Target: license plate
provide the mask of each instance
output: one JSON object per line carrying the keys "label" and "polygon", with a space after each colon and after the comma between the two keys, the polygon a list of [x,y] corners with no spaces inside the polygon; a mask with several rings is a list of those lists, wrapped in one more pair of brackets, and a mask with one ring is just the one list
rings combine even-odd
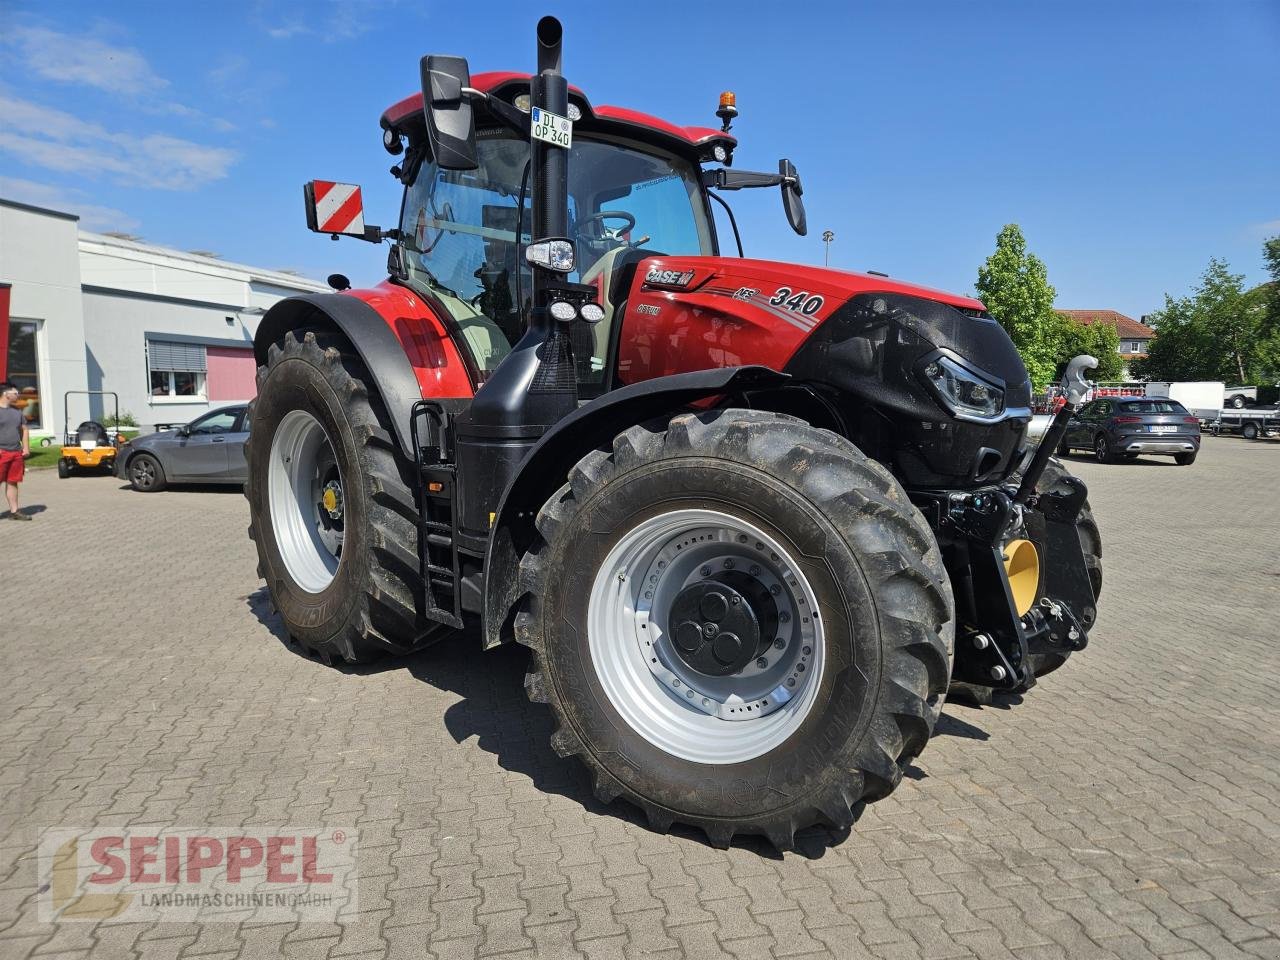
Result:
{"label": "license plate", "polygon": [[531,135],[535,139],[544,141],[566,149],[571,148],[572,132],[572,122],[567,118],[559,116],[539,108],[533,108],[531,112]]}
{"label": "license plate", "polygon": [[1176,425],[1149,425],[1147,428],[1148,432],[1153,433],[1175,433],[1178,429]]}

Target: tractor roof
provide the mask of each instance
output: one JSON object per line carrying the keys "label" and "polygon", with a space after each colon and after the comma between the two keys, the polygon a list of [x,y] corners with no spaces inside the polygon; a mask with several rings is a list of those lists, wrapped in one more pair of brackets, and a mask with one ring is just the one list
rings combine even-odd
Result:
{"label": "tractor roof", "polygon": [[[679,153],[690,154],[699,159],[710,159],[710,152],[716,143],[722,144],[731,152],[737,144],[736,138],[715,128],[696,126],[679,126],[657,117],[625,108],[606,105],[592,106],[581,89],[571,85],[569,89],[570,102],[578,107],[583,116],[574,125],[585,132],[610,132],[648,142]],[[510,72],[487,72],[471,76],[471,87],[509,101],[522,92],[528,92],[531,78],[529,74]],[[382,114],[381,125],[384,129],[398,129],[407,135],[412,127],[425,127],[422,92],[418,91],[392,105]],[[477,111],[483,115],[483,104],[476,104]]]}

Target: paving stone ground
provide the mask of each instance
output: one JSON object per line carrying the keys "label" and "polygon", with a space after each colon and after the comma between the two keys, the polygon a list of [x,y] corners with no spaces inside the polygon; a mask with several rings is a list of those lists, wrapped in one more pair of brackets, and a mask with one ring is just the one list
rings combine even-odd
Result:
{"label": "paving stone ground", "polygon": [[[1075,458],[1071,467],[1088,482],[1105,542],[1105,590],[1091,646],[1019,701],[983,708],[949,704],[934,739],[893,796],[868,808],[849,836],[807,832],[800,852],[780,856],[755,840],[715,851],[696,832],[654,835],[627,805],[595,802],[579,768],[550,751],[548,715],[524,701],[520,649],[480,654],[465,637],[372,670],[340,671],[303,657],[286,644],[256,579],[243,497],[211,490],[135,495],[110,478],[58,480],[50,470],[32,474],[23,491],[35,523],[0,522],[0,957],[492,957],[1070,957],[1280,957],[1280,466],[1280,444],[1207,437],[1199,462],[1184,469],[1158,459],[1108,467]],[[40,924],[37,915],[36,837],[44,827],[253,827],[349,822],[360,829],[359,912],[340,924]]]}

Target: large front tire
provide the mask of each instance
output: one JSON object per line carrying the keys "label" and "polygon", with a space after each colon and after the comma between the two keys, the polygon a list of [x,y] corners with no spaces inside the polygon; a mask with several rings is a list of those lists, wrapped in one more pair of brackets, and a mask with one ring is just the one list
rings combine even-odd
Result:
{"label": "large front tire", "polygon": [[391,423],[378,395],[367,388],[368,372],[343,340],[323,334],[291,331],[269,349],[267,364],[258,371],[258,395],[251,408],[252,426],[245,450],[249,470],[245,493],[250,505],[250,534],[257,547],[260,573],[291,637],[325,660],[365,661],[408,652],[423,644],[439,627],[421,617],[422,584],[418,565],[416,511],[411,484],[413,469],[391,438]]}
{"label": "large front tire", "polygon": [[[888,795],[932,734],[948,685],[954,643],[953,598],[936,539],[893,476],[842,438],[791,418],[757,411],[729,410],[676,417],[664,430],[635,426],[580,461],[537,517],[538,538],[521,563],[523,606],[515,621],[517,640],[534,651],[526,686],[532,700],[549,704],[559,724],[551,743],[560,756],[580,755],[602,801],[622,797],[641,807],[656,830],[677,821],[699,827],[716,846],[727,846],[737,834],[762,834],[780,849],[791,849],[796,830],[817,823],[840,829],[850,825],[860,804]],[[696,670],[676,647],[677,625],[668,621],[691,586],[722,578],[749,599],[762,627],[731,674]]]}

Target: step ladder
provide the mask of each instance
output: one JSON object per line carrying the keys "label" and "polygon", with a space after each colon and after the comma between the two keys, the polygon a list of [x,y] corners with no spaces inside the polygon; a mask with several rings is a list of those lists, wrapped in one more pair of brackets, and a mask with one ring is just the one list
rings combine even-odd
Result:
{"label": "step ladder", "polygon": [[462,628],[460,561],[455,536],[455,519],[457,511],[456,465],[453,461],[450,415],[440,403],[419,399],[412,407],[410,429],[418,479],[418,521],[420,573],[424,584],[423,614],[427,619],[455,628]]}

